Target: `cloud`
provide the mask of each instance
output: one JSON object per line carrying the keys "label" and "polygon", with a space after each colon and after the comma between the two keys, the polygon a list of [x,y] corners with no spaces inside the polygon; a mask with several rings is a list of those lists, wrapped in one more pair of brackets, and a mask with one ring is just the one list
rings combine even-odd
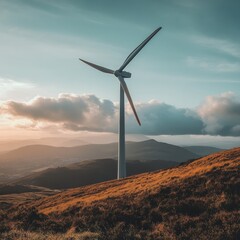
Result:
{"label": "cloud", "polygon": [[53,98],[37,97],[30,101],[26,103],[13,101],[7,101],[1,105],[0,112],[19,118],[24,118],[32,120],[34,122],[57,123],[57,124],[61,123],[63,127],[68,129],[75,130],[98,129],[98,131],[102,131],[106,130],[105,127],[111,124],[113,118],[115,118],[115,106],[111,101],[107,100],[101,100],[93,95],[85,95],[81,96],[72,94],[60,94],[57,98]]}
{"label": "cloud", "polygon": [[0,76],[0,100],[5,99],[3,98],[16,97],[26,94],[26,91],[32,90],[34,89],[34,85],[30,83],[16,81],[11,79],[5,78],[1,78]]}
{"label": "cloud", "polygon": [[202,119],[205,124],[204,132],[212,135],[233,136],[240,136],[240,101],[237,100],[233,93],[225,93],[218,96],[211,96],[207,97],[204,103],[199,107],[197,112]]}
{"label": "cloud", "polygon": [[[126,131],[129,133],[139,133],[149,135],[177,135],[192,134],[199,135],[203,134],[229,136],[240,136],[240,103],[232,93],[226,93],[219,96],[209,96],[197,109],[177,108],[171,105],[153,100],[145,103],[137,103],[136,108],[142,123],[141,128],[137,125],[129,105],[126,105]],[[61,94],[55,98],[37,97],[28,102],[6,101],[0,105],[0,114],[8,115],[14,121],[22,121],[21,127],[24,127],[24,122],[26,122],[25,128],[45,129],[58,128],[62,130],[79,131],[84,130],[98,132],[118,132],[118,105],[109,100],[100,99],[94,95]]]}
{"label": "cloud", "polygon": [[0,93],[5,93],[3,92],[10,91],[16,89],[29,89],[33,87],[33,85],[29,83],[15,81],[15,80],[3,78],[0,77]]}
{"label": "cloud", "polygon": [[[224,39],[213,38],[204,36],[195,36],[192,38],[193,42],[194,42],[201,46],[209,49],[218,53],[219,54],[224,54],[224,59],[215,57],[210,59],[209,58],[205,58],[193,57],[189,56],[186,61],[189,66],[191,66],[201,68],[210,71],[218,72],[223,73],[223,72],[228,73],[240,72],[240,61],[239,63],[240,55],[240,45],[231,41]],[[228,59],[233,59],[231,60]]]}
{"label": "cloud", "polygon": [[194,41],[199,44],[206,47],[214,49],[218,51],[234,57],[239,58],[240,58],[240,48],[239,44],[232,43],[231,41],[223,39],[220,39],[203,36],[197,36],[199,37],[194,37]]}
{"label": "cloud", "polygon": [[240,63],[238,62],[231,63],[233,62],[220,61],[216,59],[212,60],[201,58],[191,57],[189,56],[186,61],[189,66],[191,66],[201,68],[209,71],[220,72],[240,72]]}
{"label": "cloud", "polygon": [[[138,127],[132,119],[129,124],[125,127],[129,132],[134,133],[138,132],[139,133],[150,135],[169,134],[169,135],[188,134],[200,134],[203,127],[203,123],[197,114],[193,111],[189,109],[179,108],[164,103],[160,103],[156,101],[151,101],[147,103],[138,104],[137,107],[140,118],[143,123],[141,128]],[[130,115],[130,111],[128,110],[128,111]]]}

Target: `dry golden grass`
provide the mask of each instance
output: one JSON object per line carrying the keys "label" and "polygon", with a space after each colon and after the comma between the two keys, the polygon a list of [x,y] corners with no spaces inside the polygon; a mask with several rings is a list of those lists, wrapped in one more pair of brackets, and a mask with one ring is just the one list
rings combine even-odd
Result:
{"label": "dry golden grass", "polygon": [[194,161],[188,164],[165,170],[137,175],[121,180],[116,180],[102,183],[79,188],[71,189],[56,195],[36,201],[33,205],[38,208],[41,213],[48,214],[55,212],[61,212],[72,206],[83,205],[88,205],[94,202],[104,200],[110,198],[117,198],[125,195],[140,194],[144,194],[146,191],[153,192],[162,186],[173,185],[185,179],[202,175],[212,171],[215,169],[219,169],[224,168],[224,172],[240,166],[239,165],[240,161],[240,147],[235,149],[214,154]]}
{"label": "dry golden grass", "polygon": [[138,175],[124,179],[111,181],[74,189],[70,189],[55,195],[46,197],[15,206],[6,211],[0,211],[0,231],[10,234],[15,229],[25,230],[29,234],[35,234],[40,231],[46,233],[51,240],[49,233],[55,232],[54,237],[61,237],[66,240],[67,234],[72,235],[85,233],[88,237],[89,233],[99,234],[98,239],[121,240],[143,239],[150,240],[154,239],[177,240],[196,239],[200,240],[213,239],[224,239],[233,240],[240,239],[240,147],[230,150],[208,156],[191,162],[185,163],[175,168]]}

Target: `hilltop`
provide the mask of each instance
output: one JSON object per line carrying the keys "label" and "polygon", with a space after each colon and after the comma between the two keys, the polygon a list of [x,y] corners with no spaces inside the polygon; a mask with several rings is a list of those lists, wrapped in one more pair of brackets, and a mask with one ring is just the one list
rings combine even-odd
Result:
{"label": "hilltop", "polygon": [[240,148],[236,148],[184,163],[170,169],[137,175],[120,180],[116,180],[74,189],[67,190],[58,194],[14,207],[9,210],[7,219],[2,216],[2,223],[5,227],[17,225],[20,229],[33,231],[76,232],[91,232],[95,234],[101,239],[238,239],[240,235],[240,199],[239,195],[240,181],[239,173],[240,161]]}

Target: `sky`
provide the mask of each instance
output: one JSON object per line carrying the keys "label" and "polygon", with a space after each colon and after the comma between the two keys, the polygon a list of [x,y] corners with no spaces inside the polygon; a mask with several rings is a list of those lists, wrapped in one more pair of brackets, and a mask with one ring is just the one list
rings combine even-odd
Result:
{"label": "sky", "polygon": [[99,72],[80,62],[78,57],[112,69],[119,68],[130,52],[158,27],[163,27],[160,31],[125,69],[133,74],[131,79],[125,79],[143,126],[137,126],[128,103],[126,107],[126,129],[128,133],[136,133],[154,136],[175,136],[194,135],[203,137],[216,136],[216,141],[230,137],[240,141],[240,47],[239,14],[240,2],[236,0],[202,0],[171,0],[145,0],[115,1],[105,0],[99,1],[73,0],[0,0],[0,121],[1,139],[20,137],[28,137],[88,132],[117,132],[118,120],[119,82],[113,76]]}

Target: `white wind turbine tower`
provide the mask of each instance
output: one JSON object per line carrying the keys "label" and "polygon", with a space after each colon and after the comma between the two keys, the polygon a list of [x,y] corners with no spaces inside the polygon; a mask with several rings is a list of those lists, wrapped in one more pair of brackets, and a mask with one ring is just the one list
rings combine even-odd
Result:
{"label": "white wind turbine tower", "polygon": [[122,65],[118,70],[113,70],[94,64],[81,59],[78,59],[96,69],[105,73],[112,74],[114,74],[118,79],[120,83],[120,97],[119,130],[119,135],[118,156],[118,179],[126,177],[126,172],[125,151],[125,120],[124,99],[124,93],[125,93],[127,97],[132,109],[136,119],[139,125],[141,125],[141,124],[134,106],[133,102],[126,84],[124,78],[129,78],[131,77],[131,73],[122,70],[124,70],[124,69],[131,61],[141,50],[154,36],[161,28],[162,27],[159,27],[151,34],[136,48],[131,52]]}

